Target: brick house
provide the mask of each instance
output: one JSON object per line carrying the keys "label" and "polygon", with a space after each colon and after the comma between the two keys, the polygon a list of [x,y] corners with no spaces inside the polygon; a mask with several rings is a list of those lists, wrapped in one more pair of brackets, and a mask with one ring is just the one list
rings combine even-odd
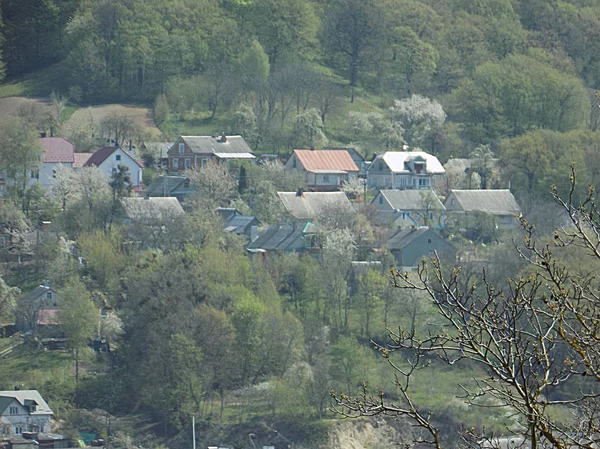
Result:
{"label": "brick house", "polygon": [[168,151],[168,171],[172,174],[176,174],[192,168],[201,167],[205,166],[210,160],[221,162],[225,162],[229,160],[251,160],[255,159],[250,147],[241,135],[226,136],[224,133],[219,137],[207,136],[181,136],[171,147]]}

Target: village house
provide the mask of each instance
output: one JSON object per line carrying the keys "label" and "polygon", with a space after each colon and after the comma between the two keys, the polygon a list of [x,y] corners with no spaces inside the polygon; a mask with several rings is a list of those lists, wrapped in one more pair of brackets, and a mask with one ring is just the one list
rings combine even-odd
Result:
{"label": "village house", "polygon": [[206,136],[181,136],[171,147],[168,152],[168,169],[169,173],[174,174],[190,169],[204,166],[211,160],[221,162],[225,162],[229,160],[252,160],[256,158],[252,153],[251,149],[242,136],[236,135],[232,136],[228,136],[223,133],[220,137]]}
{"label": "village house", "polygon": [[432,190],[401,190],[385,189],[379,191],[371,203],[371,207],[375,210],[378,218],[382,223],[391,224],[397,227],[418,226],[426,226],[438,229],[443,229],[445,224],[445,208],[436,193]]}
{"label": "village house", "polygon": [[356,148],[350,147],[324,147],[320,150],[325,151],[335,151],[342,150],[347,151],[354,162],[359,169],[359,175],[366,175],[366,169],[368,165],[364,157],[358,152]]}
{"label": "village house", "polygon": [[41,337],[55,337],[59,336],[60,332],[58,328],[59,324],[58,313],[60,305],[61,299],[57,292],[49,286],[47,282],[42,285],[40,285],[18,300],[15,325],[16,329],[22,332],[30,332]]}
{"label": "village house", "polygon": [[216,210],[221,216],[223,220],[223,232],[244,236],[250,241],[255,240],[258,234],[258,228],[260,224],[259,220],[254,216],[247,216],[243,214],[235,208],[227,208],[221,207]]}
{"label": "village house", "polygon": [[141,185],[143,181],[143,162],[137,160],[127,151],[118,146],[102,147],[92,154],[84,164],[85,167],[96,166],[110,178],[114,171],[118,170],[118,166],[124,166],[128,168],[133,190],[137,192],[141,192]]}
{"label": "village house", "polygon": [[34,169],[30,170],[28,184],[29,186],[38,183],[47,189],[51,188],[54,183],[56,169],[61,165],[72,168],[75,161],[74,153],[74,145],[69,141],[61,137],[41,137],[40,144],[43,149],[43,155],[39,169]]}
{"label": "village house", "polygon": [[301,219],[314,220],[326,214],[355,214],[355,210],[344,192],[305,192],[301,189],[296,192],[276,192],[287,214],[296,219]]}
{"label": "village house", "polygon": [[8,437],[14,435],[21,435],[26,432],[30,432],[51,433],[51,420],[53,412],[37,390],[18,390],[16,391],[0,391],[0,436]]}
{"label": "village house", "polygon": [[145,194],[149,197],[176,197],[180,202],[184,201],[186,197],[197,192],[197,191],[194,187],[190,185],[190,178],[183,176],[158,176],[146,190]]}
{"label": "village house", "polygon": [[258,235],[258,237],[247,246],[247,250],[252,257],[261,257],[266,258],[270,254],[274,253],[279,254],[284,253],[295,252],[301,254],[314,254],[320,252],[319,228],[308,220],[286,220],[274,224]]}
{"label": "village house", "polygon": [[514,214],[520,214],[521,210],[510,190],[502,189],[494,190],[451,190],[444,203],[449,217],[452,215],[455,220],[460,221],[461,225],[467,229],[485,217],[493,218],[493,226],[502,229],[508,229],[515,228],[519,222]]}
{"label": "village house", "polygon": [[456,248],[449,242],[440,236],[436,231],[431,228],[425,227],[411,227],[407,228],[398,228],[391,231],[388,235],[384,246],[392,253],[397,264],[396,268],[403,270],[413,269],[417,267],[423,258],[429,258],[436,254],[441,259],[451,264],[455,262],[456,256]]}
{"label": "village house", "polygon": [[155,166],[159,168],[166,168],[168,163],[168,153],[169,149],[173,146],[174,142],[145,142],[141,144],[140,153],[143,154],[146,161],[150,166]]}
{"label": "village house", "polygon": [[445,171],[438,159],[434,156],[422,151],[400,151],[396,152],[386,152],[375,157],[367,170],[367,182],[370,187],[380,189],[431,189],[437,181],[443,179]]}
{"label": "village house", "polygon": [[359,169],[353,160],[349,152],[345,149],[329,150],[325,151],[312,149],[308,150],[301,150],[295,149],[285,165],[285,170],[290,173],[295,172],[299,172],[303,174],[304,178],[304,184],[307,189],[317,191],[329,191],[338,190],[344,181],[349,181],[356,178],[359,173]]}

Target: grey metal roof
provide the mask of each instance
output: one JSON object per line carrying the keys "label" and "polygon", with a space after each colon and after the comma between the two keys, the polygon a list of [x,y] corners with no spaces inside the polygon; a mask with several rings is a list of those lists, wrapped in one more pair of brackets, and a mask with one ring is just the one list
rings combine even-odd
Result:
{"label": "grey metal roof", "polygon": [[305,249],[309,248],[310,242],[305,239],[306,236],[313,235],[318,232],[317,227],[309,221],[304,220],[298,221],[288,221],[276,223],[263,232],[252,242],[247,246],[248,250],[255,250],[259,249],[266,250],[272,250],[289,251]]}
{"label": "grey metal roof", "polygon": [[[392,208],[400,210],[423,210],[425,209],[446,210],[439,198],[433,190],[409,190],[383,189],[379,192],[388,202]],[[376,196],[371,203],[378,201],[378,196]],[[431,204],[427,204],[430,200]]]}
{"label": "grey metal roof", "polygon": [[39,286],[35,288],[30,292],[19,300],[19,302],[27,302],[32,301],[36,299],[50,291],[56,294],[56,291],[48,286],[40,285]]}
{"label": "grey metal roof", "polygon": [[253,216],[247,216],[236,214],[225,221],[223,227],[226,232],[232,232],[238,234],[244,233],[246,231],[247,227],[253,224],[258,225],[258,220]]}
{"label": "grey metal roof", "polygon": [[495,190],[452,190],[445,201],[446,206],[454,198],[460,206],[461,210],[465,212],[481,212],[496,215],[510,215],[522,212],[513,195],[509,190],[501,189]]}
{"label": "grey metal roof", "polygon": [[242,136],[236,135],[231,136],[226,136],[225,142],[222,141],[222,137],[204,136],[181,136],[180,139],[184,141],[193,153],[206,154],[213,154],[217,153],[221,154],[230,153],[238,153],[246,155],[253,153],[251,149]]}
{"label": "grey metal roof", "polygon": [[428,232],[435,232],[430,229],[432,228],[424,227],[410,227],[408,228],[400,228],[392,231],[388,234],[387,239],[387,247],[391,250],[399,250],[405,247],[422,235]]}
{"label": "grey metal roof", "polygon": [[356,213],[345,193],[341,192],[305,192],[299,195],[295,192],[276,192],[281,200],[286,211],[296,219],[314,219],[331,207],[338,207],[350,213]]}
{"label": "grey metal roof", "polygon": [[158,220],[170,218],[174,218],[183,214],[184,212],[178,200],[173,197],[154,197],[150,198],[123,198],[121,201],[125,214],[129,218],[137,221],[144,220]]}
{"label": "grey metal roof", "polygon": [[146,190],[146,195],[153,197],[158,197],[169,196],[175,193],[193,193],[195,190],[191,185],[185,186],[186,177],[182,176],[159,176]]}
{"label": "grey metal roof", "polygon": [[19,390],[15,391],[0,391],[0,414],[4,411],[12,399],[16,399],[20,404],[24,406],[26,401],[33,401],[37,404],[36,411],[30,414],[33,415],[44,415],[53,414],[53,412],[37,390]]}

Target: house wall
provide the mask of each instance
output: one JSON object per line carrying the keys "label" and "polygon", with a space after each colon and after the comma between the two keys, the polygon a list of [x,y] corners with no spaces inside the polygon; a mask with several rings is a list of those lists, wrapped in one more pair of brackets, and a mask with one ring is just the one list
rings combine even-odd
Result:
{"label": "house wall", "polygon": [[443,210],[436,209],[428,211],[424,209],[416,209],[396,210],[381,193],[378,193],[370,205],[375,208],[377,217],[381,223],[392,224],[397,227],[422,226],[429,226],[438,229],[443,229],[445,226],[445,214]]}
{"label": "house wall", "polygon": [[28,175],[27,186],[29,187],[37,183],[38,183],[48,190],[53,186],[55,181],[54,177],[55,171],[60,165],[73,169],[73,163],[42,163],[37,170],[29,170]]}
{"label": "house wall", "polygon": [[382,158],[376,158],[370,166],[367,174],[368,186],[381,189],[429,189],[436,183],[438,179],[443,177],[442,175],[424,174],[418,175],[411,173],[392,173],[389,167]]}
{"label": "house wall", "polygon": [[322,187],[329,188],[328,191],[341,185],[343,181],[347,181],[358,177],[358,173],[353,173],[341,174],[337,173],[329,174],[308,172],[294,153],[293,153],[284,166],[285,171],[291,173],[295,173],[299,172],[303,174],[304,178],[304,182],[307,187]]}
{"label": "house wall", "polygon": [[[182,139],[179,139],[169,150],[167,154],[168,158],[168,171],[173,173],[182,172],[186,170],[204,166],[209,160],[217,158],[213,154],[209,153],[202,154],[194,153]],[[180,151],[180,145],[183,144],[183,152]]]}
{"label": "house wall", "polygon": [[47,290],[34,299],[26,301],[28,302],[20,301],[17,305],[17,309],[15,327],[20,331],[27,332],[31,331],[31,320],[34,319],[37,321],[37,311],[44,309],[55,309],[60,306],[61,301],[61,297],[52,290]]}
{"label": "house wall", "polygon": [[[40,414],[30,415],[27,409],[26,409],[14,398],[10,403],[8,407],[4,410],[0,416],[10,424],[2,430],[8,430],[8,434],[19,434],[26,431],[32,431],[36,430],[42,433],[51,433],[51,428],[50,421],[51,415]],[[17,407],[17,413],[10,413],[11,407]]]}
{"label": "house wall", "polygon": [[382,158],[376,158],[371,164],[367,172],[367,182],[368,186],[381,189],[384,188],[392,188],[392,174],[388,166]]}
{"label": "house wall", "polygon": [[112,177],[113,170],[116,170],[119,165],[122,165],[128,167],[132,182],[134,187],[139,187],[143,180],[142,174],[143,170],[135,160],[127,153],[123,149],[119,148],[111,154],[106,160],[101,163],[99,167],[108,177]]}
{"label": "house wall", "polygon": [[394,256],[399,267],[413,267],[418,265],[423,257],[431,257],[436,250],[440,258],[454,262],[456,255],[456,249],[449,243],[443,239],[434,232],[430,231],[423,234],[401,250],[391,251]]}

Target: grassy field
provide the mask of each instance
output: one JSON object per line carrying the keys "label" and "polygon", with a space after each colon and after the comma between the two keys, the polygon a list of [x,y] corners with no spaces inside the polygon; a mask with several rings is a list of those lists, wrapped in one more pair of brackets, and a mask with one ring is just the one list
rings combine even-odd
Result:
{"label": "grassy field", "polygon": [[141,128],[144,134],[148,135],[150,139],[157,139],[161,132],[156,125],[152,117],[152,112],[149,108],[132,105],[118,104],[107,104],[80,108],[72,108],[69,118],[65,122],[63,126],[63,132],[68,136],[80,127],[98,127],[103,120],[108,117],[117,115],[121,115],[129,117]]}
{"label": "grassy field", "polygon": [[16,96],[37,97],[47,97],[54,89],[62,92],[66,90],[66,86],[63,86],[63,79],[60,64],[37,71],[17,80],[10,81],[0,84],[0,97],[12,97]]}

